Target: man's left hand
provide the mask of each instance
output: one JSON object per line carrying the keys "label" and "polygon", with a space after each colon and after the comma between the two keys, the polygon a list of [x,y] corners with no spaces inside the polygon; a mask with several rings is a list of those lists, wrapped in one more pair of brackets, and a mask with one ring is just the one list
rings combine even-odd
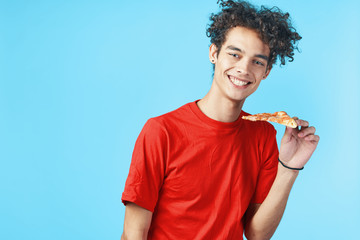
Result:
{"label": "man's left hand", "polygon": [[[296,168],[300,168],[304,166],[308,161],[315,150],[318,144],[320,137],[317,135],[315,135],[315,127],[309,127],[309,123],[307,121],[299,119],[295,116],[294,118],[298,126],[297,128],[286,127],[284,135],[281,141],[280,151],[279,156],[280,160],[289,167]],[[301,129],[298,128],[301,127]]]}

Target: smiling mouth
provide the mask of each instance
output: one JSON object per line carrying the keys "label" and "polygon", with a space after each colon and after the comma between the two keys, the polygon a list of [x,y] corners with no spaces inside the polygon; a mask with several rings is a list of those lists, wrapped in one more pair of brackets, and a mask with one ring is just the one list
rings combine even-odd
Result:
{"label": "smiling mouth", "polygon": [[235,85],[238,86],[245,86],[250,84],[252,83],[248,81],[244,81],[230,75],[228,75],[229,80]]}

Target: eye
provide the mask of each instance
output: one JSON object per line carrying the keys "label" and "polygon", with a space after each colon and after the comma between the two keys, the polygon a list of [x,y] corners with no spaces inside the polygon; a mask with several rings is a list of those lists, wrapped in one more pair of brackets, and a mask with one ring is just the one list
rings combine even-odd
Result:
{"label": "eye", "polygon": [[239,55],[238,54],[230,53],[228,54],[236,58],[239,58]]}
{"label": "eye", "polygon": [[262,62],[257,60],[254,60],[254,63],[257,65],[264,66],[266,65]]}

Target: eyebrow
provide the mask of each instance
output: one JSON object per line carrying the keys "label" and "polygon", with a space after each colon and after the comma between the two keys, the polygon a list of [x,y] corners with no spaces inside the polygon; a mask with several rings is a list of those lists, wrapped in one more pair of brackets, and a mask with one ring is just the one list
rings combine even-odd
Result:
{"label": "eyebrow", "polygon": [[[244,52],[243,50],[231,45],[226,48],[227,49],[228,49],[244,53]],[[257,54],[254,56],[262,59],[263,59],[267,61],[269,60],[269,57],[261,54]]]}

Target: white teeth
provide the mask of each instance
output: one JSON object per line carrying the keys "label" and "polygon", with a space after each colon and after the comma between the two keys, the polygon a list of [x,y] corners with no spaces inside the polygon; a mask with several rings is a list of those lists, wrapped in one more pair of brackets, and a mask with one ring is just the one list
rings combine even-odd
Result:
{"label": "white teeth", "polygon": [[231,76],[230,77],[231,82],[238,86],[244,86],[248,84],[248,82],[245,82],[237,79]]}

